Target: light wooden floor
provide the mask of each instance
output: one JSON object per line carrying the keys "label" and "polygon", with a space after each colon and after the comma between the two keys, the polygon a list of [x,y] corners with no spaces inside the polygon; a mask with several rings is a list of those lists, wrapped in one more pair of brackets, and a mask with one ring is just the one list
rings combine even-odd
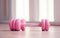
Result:
{"label": "light wooden floor", "polygon": [[26,31],[11,31],[9,30],[9,26],[6,24],[0,24],[0,38],[60,38],[60,26],[51,26],[49,31],[41,31],[41,27],[26,27]]}

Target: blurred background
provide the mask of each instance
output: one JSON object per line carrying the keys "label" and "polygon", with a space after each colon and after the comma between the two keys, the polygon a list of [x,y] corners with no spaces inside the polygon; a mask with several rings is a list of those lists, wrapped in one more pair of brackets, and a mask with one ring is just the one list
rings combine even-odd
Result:
{"label": "blurred background", "polygon": [[41,21],[41,19],[48,19],[51,23],[52,24],[56,25],[60,25],[60,16],[59,18],[60,14],[60,3],[59,5],[60,1],[59,3],[60,0],[0,0],[0,23],[8,23],[10,19],[15,18],[24,19],[29,23],[33,23],[31,22],[36,23],[37,23]]}

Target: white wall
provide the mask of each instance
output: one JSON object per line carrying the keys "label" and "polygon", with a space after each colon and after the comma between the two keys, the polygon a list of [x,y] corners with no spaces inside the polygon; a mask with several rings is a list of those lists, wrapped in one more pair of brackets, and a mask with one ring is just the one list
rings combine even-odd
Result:
{"label": "white wall", "polygon": [[29,8],[30,12],[29,10],[30,14],[30,20],[33,21],[38,21],[39,17],[38,14],[39,16],[39,0],[29,0]]}
{"label": "white wall", "polygon": [[5,19],[6,21],[7,16],[4,16],[4,0],[0,0],[0,22],[4,21]]}
{"label": "white wall", "polygon": [[10,19],[11,11],[11,1],[10,0],[6,0],[6,9],[5,9],[6,11],[6,15],[4,15],[5,11],[4,13],[4,8],[5,6],[4,7],[4,3],[5,5],[4,0],[0,0],[0,23],[6,22]]}
{"label": "white wall", "polygon": [[[30,0],[30,14],[32,15],[30,16],[32,21],[34,21],[34,18],[36,20],[38,19],[38,14],[40,14],[38,13],[38,9],[40,9],[38,8],[39,5],[38,5],[39,1],[38,0]],[[50,24],[54,24],[54,25],[60,25],[60,0],[54,0],[54,22]],[[34,16],[36,16],[35,18]],[[37,4],[36,3],[37,3]],[[38,13],[38,14],[37,13]],[[33,19],[32,19],[33,18]],[[36,19],[37,18],[37,19]]]}
{"label": "white wall", "polygon": [[3,10],[4,12],[3,7],[3,0],[0,0],[0,21],[4,19],[4,16],[3,13],[4,15]]}
{"label": "white wall", "polygon": [[60,0],[54,0],[54,23],[52,24],[56,25],[60,25]]}
{"label": "white wall", "polygon": [[17,0],[11,0],[11,18],[15,18],[16,16],[16,2],[15,1]]}
{"label": "white wall", "polygon": [[55,22],[60,22],[60,0],[55,0],[54,3],[55,1],[54,6],[54,14]]}

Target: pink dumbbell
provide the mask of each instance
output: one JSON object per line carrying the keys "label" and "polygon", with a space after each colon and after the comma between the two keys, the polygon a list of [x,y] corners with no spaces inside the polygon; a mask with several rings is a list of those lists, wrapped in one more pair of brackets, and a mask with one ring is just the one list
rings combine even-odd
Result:
{"label": "pink dumbbell", "polygon": [[20,31],[21,30],[20,23],[19,19],[16,19],[15,22],[15,31]]}
{"label": "pink dumbbell", "polygon": [[10,29],[12,31],[16,30],[15,29],[14,25],[15,21],[15,19],[11,19],[9,23]]}
{"label": "pink dumbbell", "polygon": [[23,18],[21,21],[20,19],[21,26],[21,30],[24,31],[25,29],[25,20]]}
{"label": "pink dumbbell", "polygon": [[20,30],[24,31],[25,29],[25,21],[23,20],[17,19],[14,19],[10,20],[9,24],[11,32],[12,31],[20,31]]}
{"label": "pink dumbbell", "polygon": [[49,29],[50,24],[48,20],[46,18],[45,23],[45,30],[48,31]]}
{"label": "pink dumbbell", "polygon": [[[12,31],[16,31],[17,30],[18,31],[20,27],[18,23],[17,19],[11,19],[9,23],[10,29]],[[19,26],[19,27],[18,28],[18,26]]]}
{"label": "pink dumbbell", "polygon": [[45,22],[44,18],[41,22],[42,30],[43,31],[45,31]]}

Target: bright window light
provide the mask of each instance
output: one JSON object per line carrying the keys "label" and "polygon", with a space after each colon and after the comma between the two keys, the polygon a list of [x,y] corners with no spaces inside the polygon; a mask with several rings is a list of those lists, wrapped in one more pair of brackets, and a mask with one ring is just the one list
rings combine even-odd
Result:
{"label": "bright window light", "polygon": [[26,19],[24,20],[29,21],[29,0],[16,0],[16,18],[22,19]]}
{"label": "bright window light", "polygon": [[39,0],[39,20],[41,21],[43,19],[48,19],[48,20],[53,22],[54,20],[54,0]]}

